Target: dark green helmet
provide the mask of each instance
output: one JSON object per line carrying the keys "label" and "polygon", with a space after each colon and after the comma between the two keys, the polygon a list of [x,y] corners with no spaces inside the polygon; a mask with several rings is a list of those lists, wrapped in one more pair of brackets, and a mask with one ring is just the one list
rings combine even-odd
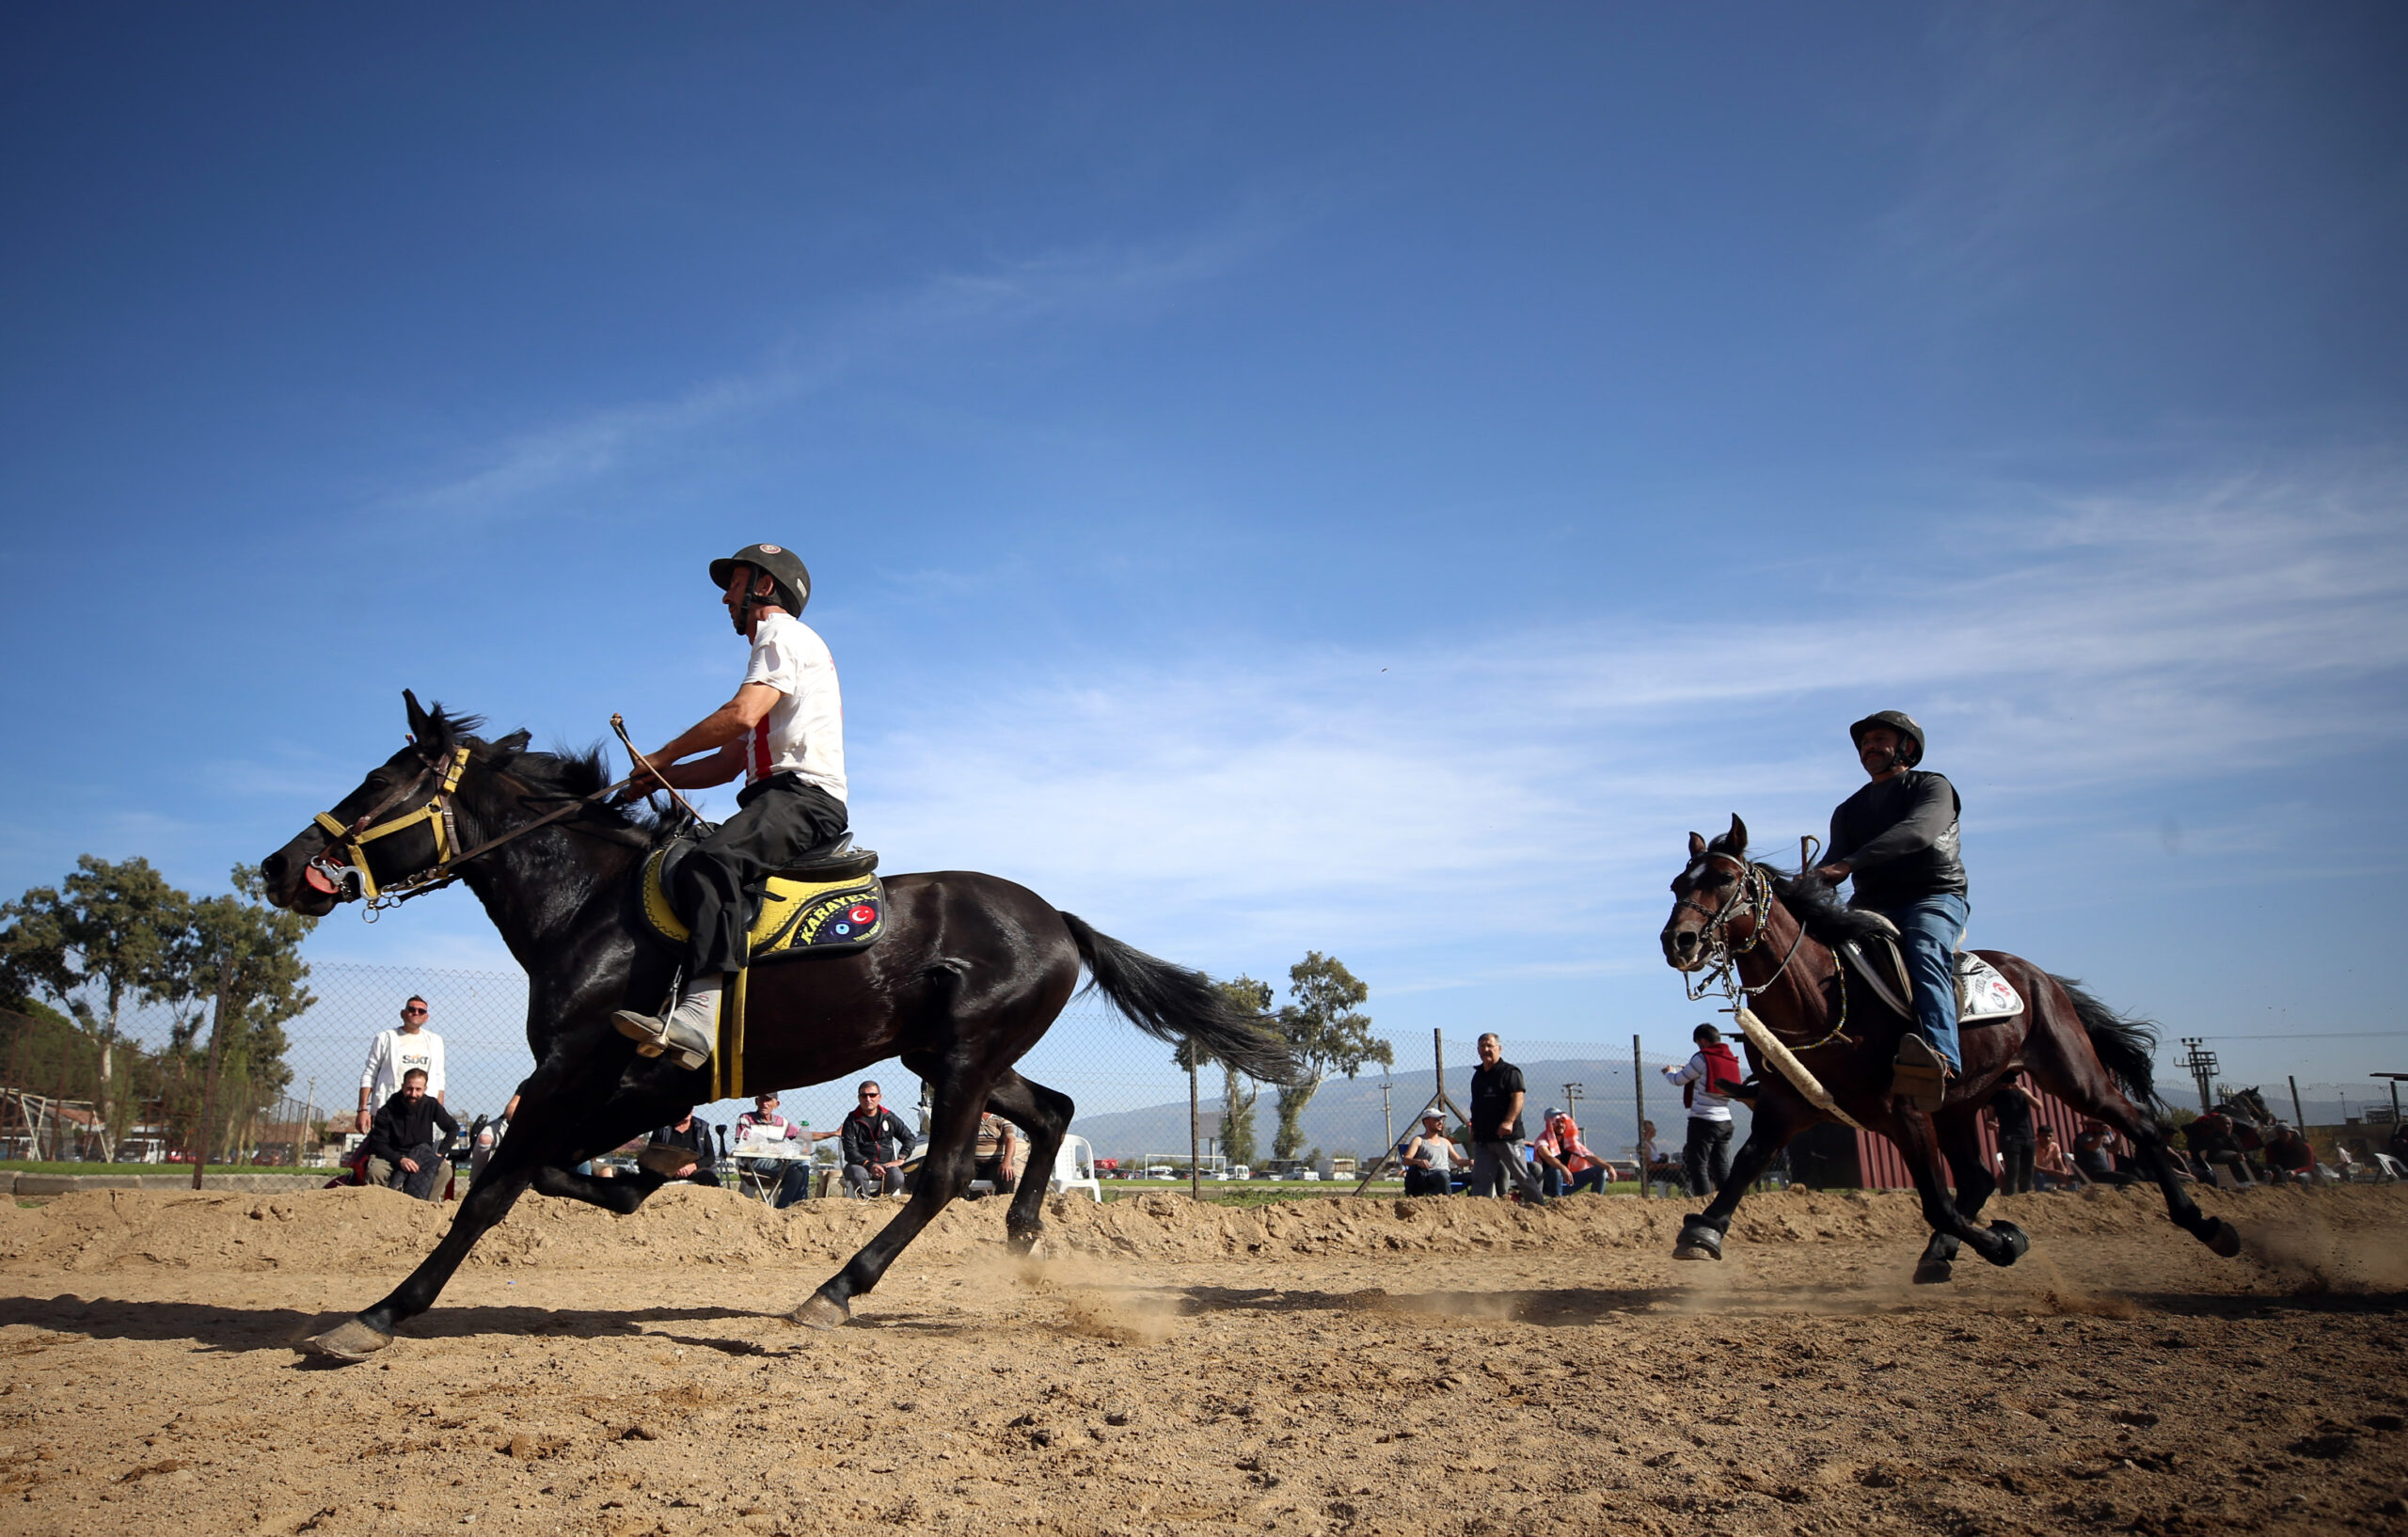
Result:
{"label": "dark green helmet", "polygon": [[738,550],[731,557],[711,561],[708,573],[715,587],[724,593],[736,565],[744,564],[774,578],[778,605],[793,615],[800,615],[809,599],[811,588],[810,575],[804,563],[789,550],[773,544],[754,544]]}
{"label": "dark green helmet", "polygon": [[1886,727],[1897,733],[1901,740],[1896,759],[1908,768],[1918,766],[1925,753],[1925,744],[1923,729],[1911,717],[1901,711],[1884,710],[1857,721],[1848,728],[1852,741],[1861,750],[1864,733],[1875,727]]}

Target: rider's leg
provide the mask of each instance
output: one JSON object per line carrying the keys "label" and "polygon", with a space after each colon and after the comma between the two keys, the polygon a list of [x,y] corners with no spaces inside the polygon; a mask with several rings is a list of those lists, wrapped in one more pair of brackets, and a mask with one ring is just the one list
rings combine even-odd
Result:
{"label": "rider's leg", "polygon": [[620,1033],[637,1040],[644,1054],[676,1054],[679,1066],[696,1070],[708,1061],[713,1047],[724,976],[745,966],[751,898],[769,873],[787,864],[806,849],[841,833],[845,827],[844,804],[818,788],[784,774],[754,784],[740,794],[738,813],[694,846],[678,866],[671,902],[691,926],[685,987],[677,1006],[665,1017],[623,1009],[613,1019]]}
{"label": "rider's leg", "polygon": [[1965,930],[1970,909],[1963,895],[1943,894],[1878,910],[1901,929],[1900,943],[1913,995],[1914,1027],[1901,1040],[1893,1067],[1893,1092],[1909,1111],[1937,1112],[1944,1101],[1946,1081],[1960,1069],[1953,957]]}

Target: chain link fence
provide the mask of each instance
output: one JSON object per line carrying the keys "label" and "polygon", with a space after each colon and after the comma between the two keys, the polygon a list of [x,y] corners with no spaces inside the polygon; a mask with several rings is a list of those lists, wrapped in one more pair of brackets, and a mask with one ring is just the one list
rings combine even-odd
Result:
{"label": "chain link fence", "polygon": [[[532,1066],[525,1036],[526,981],[518,974],[321,963],[309,975],[313,1006],[285,1024],[279,1061],[222,1063],[208,1139],[211,1162],[324,1166],[338,1159],[359,1106],[370,1047],[377,1032],[400,1026],[404,1001],[422,996],[445,1054],[441,1099],[461,1122],[498,1117]],[[107,1126],[102,1126],[99,1040],[87,1029],[0,1011],[0,1157],[64,1160],[186,1158],[200,1141],[206,1096],[206,1022],[137,1008],[111,1054]],[[1208,1178],[1271,1172],[1352,1181],[1414,1131],[1418,1115],[1444,1086],[1453,1128],[1467,1105],[1477,1031],[1389,1037],[1396,1065],[1322,1083],[1297,1116],[1292,1157],[1277,1161],[1278,1090],[1254,1085],[1251,1147],[1226,1145],[1223,1073],[1209,1064],[1196,1080],[1193,1145]],[[1086,1138],[1110,1177],[1186,1179],[1191,1149],[1190,1082],[1167,1045],[1138,1032],[1098,996],[1078,997],[1019,1067],[1077,1101],[1072,1132]],[[1659,1072],[1688,1058],[1687,1039],[1649,1038],[1601,1031],[1597,1038],[1505,1038],[1505,1056],[1523,1070],[1529,1099],[1524,1123],[1534,1135],[1548,1106],[1571,1110],[1594,1153],[1619,1163],[1636,1159],[1644,1118],[1658,1126],[1657,1146],[1677,1154],[1686,1126],[1680,1093]],[[2323,1159],[2346,1145],[2360,1161],[2390,1143],[2397,1086],[2376,1078],[2354,1084],[2313,1072],[2264,1078],[2256,1084],[2275,1117],[2303,1123]],[[899,1062],[887,1060],[838,1084],[780,1086],[785,1116],[832,1131],[851,1105],[858,1078],[878,1079],[891,1106],[911,1119],[924,1090]],[[2171,1042],[2161,1054],[2159,1086],[2178,1113],[2194,1112],[2198,1096]],[[697,1110],[703,1119],[729,1130],[744,1103],[721,1102]],[[2217,1098],[2249,1083],[2227,1076],[2208,1085]]]}

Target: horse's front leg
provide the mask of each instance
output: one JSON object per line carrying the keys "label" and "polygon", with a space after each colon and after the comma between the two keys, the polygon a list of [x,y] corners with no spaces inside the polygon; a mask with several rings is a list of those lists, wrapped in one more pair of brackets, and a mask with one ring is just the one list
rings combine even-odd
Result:
{"label": "horse's front leg", "polygon": [[[1938,1141],[1955,1179],[1956,1212],[1967,1222],[1976,1221],[1980,1210],[1999,1185],[1980,1148],[1973,1110],[1961,1105],[1933,1117]],[[1935,1230],[1916,1267],[1912,1280],[1919,1285],[1946,1283],[1953,1278],[1953,1262],[1961,1249],[1961,1241],[1955,1233]]]}
{"label": "horse's front leg", "polygon": [[392,1343],[397,1324],[430,1308],[450,1278],[482,1235],[502,1220],[534,1176],[532,1149],[525,1149],[520,1135],[508,1136],[488,1165],[484,1177],[472,1183],[444,1238],[400,1286],[380,1301],[333,1328],[301,1341],[303,1351],[340,1361],[356,1362]]}
{"label": "horse's front leg", "polygon": [[[1960,1208],[1948,1192],[1941,1133],[1930,1115],[1918,1111],[1897,1111],[1888,1131],[1912,1173],[1926,1221],[1937,1235],[1961,1241],[1994,1266],[2013,1265],[2029,1248],[2029,1237],[2013,1224],[2003,1220],[1985,1228]],[[1991,1184],[1979,1185],[1974,1209],[1988,1196]]]}
{"label": "horse's front leg", "polygon": [[1723,1238],[1742,1198],[1776,1155],[1814,1114],[1798,1097],[1772,1089],[1762,1098],[1756,1107],[1749,1137],[1739,1149],[1713,1201],[1703,1212],[1687,1216],[1673,1250],[1676,1260],[1721,1260]]}

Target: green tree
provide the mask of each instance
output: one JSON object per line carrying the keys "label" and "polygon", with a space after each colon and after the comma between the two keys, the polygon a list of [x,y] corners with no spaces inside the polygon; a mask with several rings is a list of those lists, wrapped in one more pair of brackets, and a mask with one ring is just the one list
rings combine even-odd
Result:
{"label": "green tree", "polygon": [[1321,1085],[1334,1071],[1353,1079],[1367,1064],[1393,1065],[1391,1045],[1370,1035],[1370,1019],[1357,1007],[1367,1000],[1369,990],[1338,959],[1308,950],[1307,957],[1290,970],[1291,1004],[1281,1007],[1276,1021],[1300,1070],[1295,1082],[1280,1087],[1277,1097],[1278,1124],[1273,1153],[1279,1159],[1294,1158],[1303,1142],[1299,1118]]}
{"label": "green tree", "polygon": [[115,1057],[126,1002],[161,993],[172,952],[190,920],[191,898],[172,886],[141,857],[116,864],[87,854],[59,888],[38,887],[0,908],[0,960],[9,990],[47,996],[66,1006],[99,1042],[95,1112],[105,1146],[113,1150],[121,1113],[115,1083]]}
{"label": "green tree", "polygon": [[[1257,1152],[1255,1112],[1261,1085],[1230,1065],[1223,1062],[1224,1104],[1218,1135],[1220,1149],[1230,1165],[1253,1164]],[[1272,988],[1243,974],[1235,979],[1215,985],[1225,997],[1241,1011],[1253,1016],[1268,1016],[1273,999]]]}
{"label": "green tree", "polygon": [[178,1006],[180,1041],[190,1054],[205,1008],[210,1026],[208,1047],[201,1067],[204,1088],[198,1125],[188,1133],[188,1144],[206,1158],[224,1144],[230,1130],[248,1122],[291,1083],[293,1073],[281,1058],[288,1043],[280,1026],[316,1002],[305,985],[309,967],[297,952],[317,919],[268,907],[261,899],[263,888],[256,866],[237,865],[231,873],[236,894],[198,900],[171,958],[170,975],[159,990]]}

